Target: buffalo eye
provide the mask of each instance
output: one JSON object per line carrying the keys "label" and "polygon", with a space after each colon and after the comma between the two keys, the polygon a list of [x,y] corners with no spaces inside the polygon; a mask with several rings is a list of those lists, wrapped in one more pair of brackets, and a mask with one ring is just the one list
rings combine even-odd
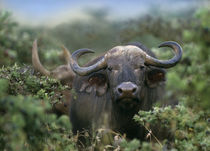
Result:
{"label": "buffalo eye", "polygon": [[110,71],[112,71],[113,68],[111,67],[106,68]]}
{"label": "buffalo eye", "polygon": [[140,65],[140,69],[142,70],[146,68],[145,67],[144,65]]}

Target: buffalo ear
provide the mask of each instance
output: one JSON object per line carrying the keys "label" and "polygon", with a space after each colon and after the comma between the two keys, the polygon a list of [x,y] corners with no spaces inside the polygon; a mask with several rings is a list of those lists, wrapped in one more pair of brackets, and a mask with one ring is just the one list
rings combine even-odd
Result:
{"label": "buffalo ear", "polygon": [[149,87],[153,88],[157,86],[161,83],[163,83],[166,79],[165,74],[166,76],[166,72],[165,70],[160,68],[155,68],[153,67],[147,71],[146,76],[146,82]]}
{"label": "buffalo ear", "polygon": [[106,93],[108,85],[107,84],[107,79],[105,75],[101,73],[95,73],[91,75],[90,75],[87,80],[85,80],[81,86],[80,91],[81,92],[91,93],[95,93],[95,95],[100,96],[104,95]]}

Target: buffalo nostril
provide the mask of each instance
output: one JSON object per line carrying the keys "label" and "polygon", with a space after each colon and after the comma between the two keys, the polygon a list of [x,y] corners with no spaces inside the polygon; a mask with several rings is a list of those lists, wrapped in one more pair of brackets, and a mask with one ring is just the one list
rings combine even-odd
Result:
{"label": "buffalo nostril", "polygon": [[133,88],[132,93],[135,93],[137,90],[137,88]]}
{"label": "buffalo nostril", "polygon": [[120,88],[118,88],[118,92],[121,93],[123,93],[123,90]]}
{"label": "buffalo nostril", "polygon": [[118,95],[121,97],[132,97],[136,95],[138,90],[138,89],[137,85],[134,84],[130,82],[124,82],[122,83],[118,86],[116,90]]}

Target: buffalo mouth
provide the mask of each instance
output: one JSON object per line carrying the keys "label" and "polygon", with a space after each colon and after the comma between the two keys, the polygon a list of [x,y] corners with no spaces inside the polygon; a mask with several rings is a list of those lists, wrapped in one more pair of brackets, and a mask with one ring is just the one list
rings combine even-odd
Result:
{"label": "buffalo mouth", "polygon": [[134,98],[127,97],[123,98],[120,98],[116,100],[117,105],[122,108],[125,109],[130,109],[134,108],[139,104],[140,100],[138,98]]}

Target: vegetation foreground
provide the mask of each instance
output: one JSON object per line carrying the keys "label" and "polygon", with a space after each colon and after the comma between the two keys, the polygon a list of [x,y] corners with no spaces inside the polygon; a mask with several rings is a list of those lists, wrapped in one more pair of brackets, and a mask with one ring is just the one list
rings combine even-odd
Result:
{"label": "vegetation foreground", "polygon": [[[0,98],[0,112],[1,116],[0,125],[1,129],[0,134],[0,146],[2,150],[76,150],[77,136],[73,136],[71,132],[71,127],[68,116],[64,115],[60,116],[59,117],[52,113],[52,105],[58,101],[63,101],[62,97],[54,93],[68,88],[63,86],[56,80],[34,74],[33,68],[27,66],[23,67],[16,66],[1,69],[0,80],[1,89]],[[137,140],[127,140],[119,134],[112,132],[113,135],[105,136],[101,134],[102,129],[97,132],[91,140],[90,150],[94,148],[100,150],[104,149],[109,150],[144,150],[142,151],[167,149],[180,150],[210,150],[210,122],[206,112],[202,111],[196,112],[182,104],[172,107],[156,107],[151,111],[141,111],[136,115],[134,116],[134,120],[145,127],[148,131],[148,135],[147,136],[148,142],[140,142]],[[158,129],[169,130],[173,136],[172,142],[167,140],[160,142],[157,138],[161,136],[154,136],[152,127],[156,127],[154,126],[159,125]],[[120,143],[116,143],[116,141],[120,141]]]}

